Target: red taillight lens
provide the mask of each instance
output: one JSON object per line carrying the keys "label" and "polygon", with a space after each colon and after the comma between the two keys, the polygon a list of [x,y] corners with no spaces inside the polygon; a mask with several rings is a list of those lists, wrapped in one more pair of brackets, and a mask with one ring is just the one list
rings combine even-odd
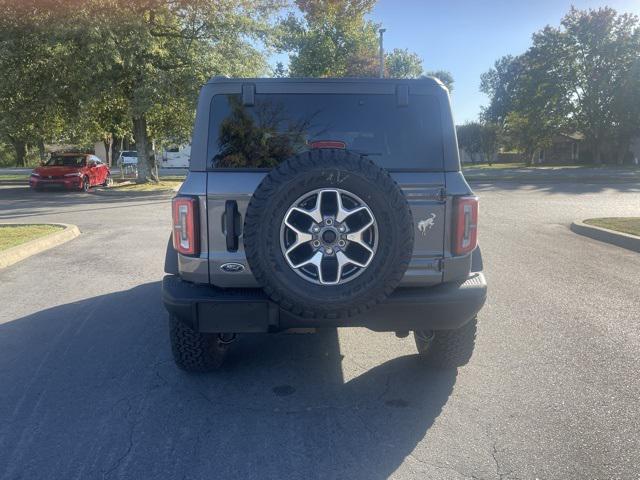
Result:
{"label": "red taillight lens", "polygon": [[198,237],[197,200],[193,198],[185,197],[175,197],[172,203],[173,227],[173,243],[175,250],[184,255],[195,255],[199,253]]}
{"label": "red taillight lens", "polygon": [[453,250],[453,255],[464,255],[474,250],[477,245],[478,221],[478,215],[479,209],[478,198],[474,196],[466,196],[454,198],[455,228]]}
{"label": "red taillight lens", "polygon": [[313,141],[309,144],[311,149],[345,149],[346,145],[344,141],[322,140],[316,140],[318,141]]}

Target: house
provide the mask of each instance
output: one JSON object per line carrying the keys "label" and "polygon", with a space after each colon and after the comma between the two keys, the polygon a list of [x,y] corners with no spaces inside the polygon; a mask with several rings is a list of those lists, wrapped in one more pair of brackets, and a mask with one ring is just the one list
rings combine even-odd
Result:
{"label": "house", "polygon": [[585,157],[583,150],[584,135],[577,132],[575,133],[561,133],[557,134],[553,137],[551,146],[537,151],[534,155],[534,163],[539,164],[557,164],[580,163],[584,163]]}

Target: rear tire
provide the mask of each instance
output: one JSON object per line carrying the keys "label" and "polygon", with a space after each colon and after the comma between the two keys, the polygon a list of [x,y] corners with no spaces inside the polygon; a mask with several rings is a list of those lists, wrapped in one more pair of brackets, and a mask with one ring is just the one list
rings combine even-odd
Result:
{"label": "rear tire", "polygon": [[170,315],[170,338],[173,356],[176,364],[179,368],[189,372],[208,372],[216,370],[222,366],[229,345],[221,342],[217,334],[206,334],[198,332],[188,326],[174,315]]}
{"label": "rear tire", "polygon": [[414,337],[417,349],[419,354],[428,365],[439,368],[456,368],[464,365],[468,363],[472,355],[474,349],[477,326],[477,318],[474,318],[459,329],[451,330],[425,331],[418,331],[414,332]]}

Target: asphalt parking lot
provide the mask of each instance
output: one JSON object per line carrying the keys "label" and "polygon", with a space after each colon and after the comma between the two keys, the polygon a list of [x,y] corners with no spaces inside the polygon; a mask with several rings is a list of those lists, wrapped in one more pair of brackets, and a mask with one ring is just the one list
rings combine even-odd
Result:
{"label": "asphalt parking lot", "polygon": [[174,368],[169,349],[166,314],[159,300],[163,257],[170,226],[169,197],[153,194],[121,196],[57,192],[33,193],[19,186],[0,187],[0,221],[75,223],[83,233],[79,238],[0,271],[0,479],[200,478],[489,479],[637,479],[640,474],[640,255],[571,233],[567,225],[576,218],[636,214],[640,211],[639,184],[504,183],[479,184],[474,187],[481,198],[480,238],[490,290],[487,304],[481,312],[476,351],[469,365],[457,370],[434,372],[420,366],[412,340],[360,329],[328,331],[313,335],[246,336],[234,345],[225,368],[217,374],[189,375]]}

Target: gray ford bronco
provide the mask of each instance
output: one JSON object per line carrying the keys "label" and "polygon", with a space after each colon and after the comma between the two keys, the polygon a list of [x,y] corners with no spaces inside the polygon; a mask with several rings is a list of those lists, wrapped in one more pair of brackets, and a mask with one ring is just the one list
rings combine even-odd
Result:
{"label": "gray ford bronco", "polygon": [[486,300],[486,287],[480,250],[477,244],[478,201],[462,175],[448,92],[437,79],[403,80],[369,79],[213,79],[203,87],[198,102],[188,176],[173,201],[173,232],[166,251],[163,301],[170,315],[170,339],[176,364],[187,371],[208,371],[220,366],[228,347],[238,333],[279,332],[294,328],[365,327],[375,331],[392,331],[402,338],[413,332],[419,354],[432,366],[456,367],[467,363],[473,351],[476,329],[476,315]]}

